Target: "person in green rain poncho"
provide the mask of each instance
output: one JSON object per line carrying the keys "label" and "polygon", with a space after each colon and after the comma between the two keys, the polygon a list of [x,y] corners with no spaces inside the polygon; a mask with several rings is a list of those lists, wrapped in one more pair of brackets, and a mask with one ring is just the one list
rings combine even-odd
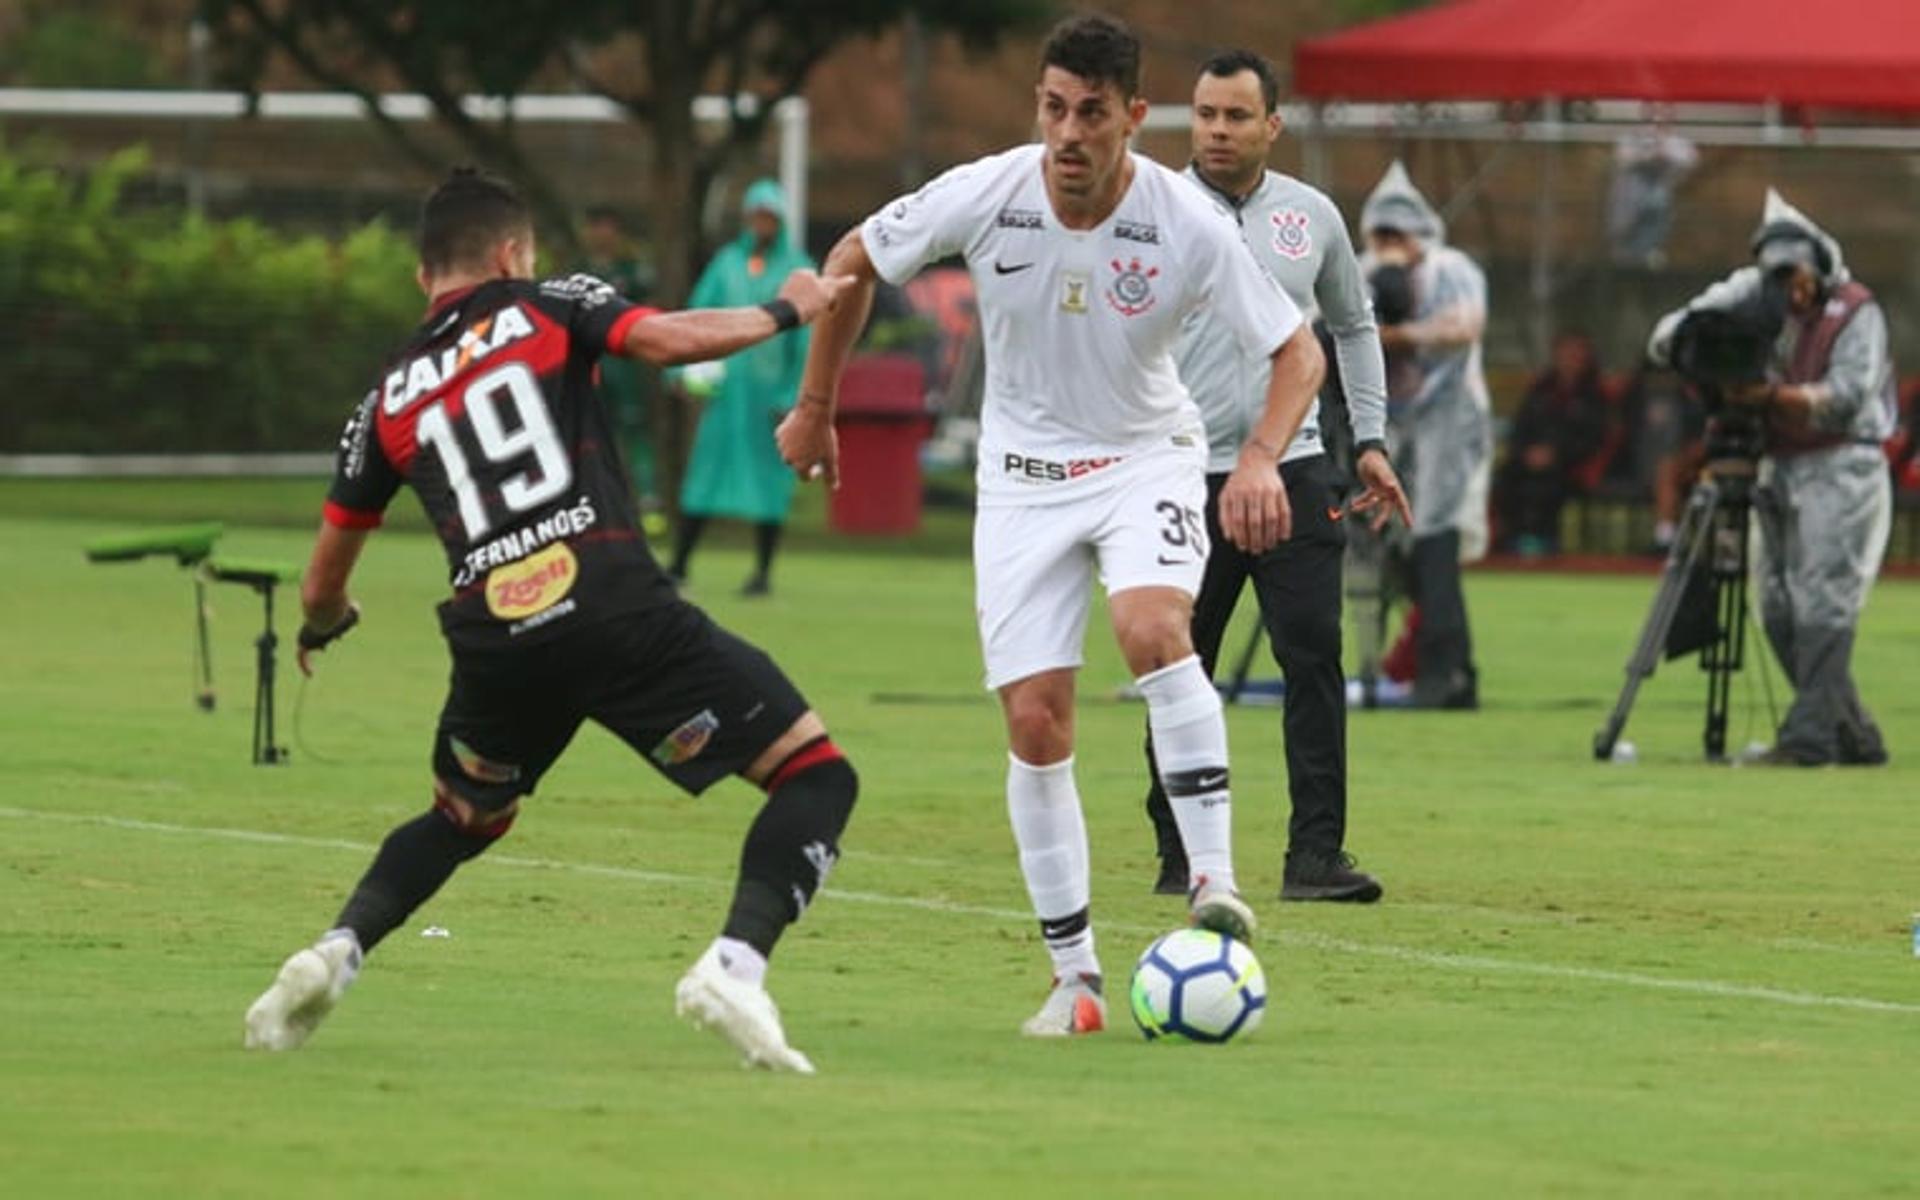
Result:
{"label": "person in green rain poncho", "polygon": [[[808,350],[809,332],[802,327],[723,360],[725,367],[699,424],[681,495],[682,520],[671,570],[677,580],[687,579],[690,557],[709,519],[718,516],[751,521],[756,529],[756,568],[742,590],[745,595],[765,595],[770,589],[770,567],[796,486],[796,474],[780,459],[773,430],[794,401]],[[697,281],[688,308],[754,305],[773,299],[789,273],[816,265],[805,253],[791,244],[785,226],[786,198],[777,181],[762,178],[747,189],[743,202],[745,229],[713,258]]]}

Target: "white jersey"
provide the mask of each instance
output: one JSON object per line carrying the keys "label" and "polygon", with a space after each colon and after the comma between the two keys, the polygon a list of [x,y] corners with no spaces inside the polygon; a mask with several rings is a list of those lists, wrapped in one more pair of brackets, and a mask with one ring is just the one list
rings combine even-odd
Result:
{"label": "white jersey", "polygon": [[1043,179],[1044,147],[1034,143],[955,168],[869,217],[860,230],[868,254],[882,278],[899,285],[931,261],[963,256],[974,281],[984,335],[986,372],[978,486],[982,505],[1053,503],[1098,487],[1105,466],[1171,444],[1203,456],[1207,433],[1172,358],[1185,317],[1204,308],[1229,327],[1247,355],[1269,358],[1302,324],[1299,311],[1254,259],[1234,222],[1180,175],[1136,154],[1133,180],[1112,215],[1090,231],[1066,230],[1053,214]]}

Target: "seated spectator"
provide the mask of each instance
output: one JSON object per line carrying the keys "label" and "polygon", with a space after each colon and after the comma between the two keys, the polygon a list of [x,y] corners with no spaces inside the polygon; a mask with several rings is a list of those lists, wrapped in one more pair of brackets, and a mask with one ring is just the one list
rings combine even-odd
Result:
{"label": "seated spectator", "polygon": [[1705,431],[1707,421],[1705,408],[1700,398],[1668,371],[1652,371],[1641,376],[1646,395],[1644,443],[1652,471],[1654,514],[1653,542],[1648,549],[1653,555],[1665,556],[1671,549],[1685,503],[1706,464]]}
{"label": "seated spectator", "polygon": [[1608,446],[1612,415],[1592,339],[1583,334],[1567,333],[1555,338],[1551,366],[1532,381],[1513,422],[1496,496],[1506,549],[1525,555],[1551,554],[1558,550],[1561,509],[1569,497],[1592,486],[1597,458]]}
{"label": "seated spectator", "polygon": [[1898,428],[1886,448],[1897,496],[1920,492],[1920,376],[1908,377],[1901,390]]}

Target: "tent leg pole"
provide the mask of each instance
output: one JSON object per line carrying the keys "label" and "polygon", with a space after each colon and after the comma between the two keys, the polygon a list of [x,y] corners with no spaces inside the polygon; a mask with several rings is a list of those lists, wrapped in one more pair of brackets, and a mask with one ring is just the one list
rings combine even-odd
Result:
{"label": "tent leg pole", "polygon": [[1308,115],[1301,133],[1304,178],[1310,185],[1326,191],[1329,173],[1326,138],[1323,126],[1323,104],[1314,101],[1308,107]]}
{"label": "tent leg pole", "polygon": [[1542,132],[1531,275],[1532,320],[1535,362],[1544,362],[1550,348],[1555,326],[1553,306],[1553,258],[1555,235],[1555,203],[1558,145],[1562,136],[1560,101],[1549,96],[1543,103]]}

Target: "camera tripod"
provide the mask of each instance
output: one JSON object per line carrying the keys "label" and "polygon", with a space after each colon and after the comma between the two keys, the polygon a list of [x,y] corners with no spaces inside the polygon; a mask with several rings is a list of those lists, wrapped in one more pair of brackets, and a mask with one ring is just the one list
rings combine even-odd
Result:
{"label": "camera tripod", "polygon": [[1750,528],[1756,499],[1759,450],[1757,430],[1709,428],[1707,467],[1690,495],[1650,613],[1626,667],[1626,681],[1606,724],[1593,737],[1594,758],[1610,760],[1642,682],[1652,675],[1662,655],[1673,658],[1699,649],[1701,667],[1709,678],[1703,746],[1708,762],[1726,762],[1726,735],[1733,674],[1741,669],[1745,652]]}
{"label": "camera tripod", "polygon": [[205,574],[214,581],[243,584],[262,598],[264,621],[262,633],[255,639],[256,682],[251,761],[256,765],[284,764],[289,760],[288,749],[278,744],[275,727],[275,688],[277,637],[274,625],[274,591],[279,584],[298,580],[300,572],[295,568],[274,563],[214,559],[205,564]]}

